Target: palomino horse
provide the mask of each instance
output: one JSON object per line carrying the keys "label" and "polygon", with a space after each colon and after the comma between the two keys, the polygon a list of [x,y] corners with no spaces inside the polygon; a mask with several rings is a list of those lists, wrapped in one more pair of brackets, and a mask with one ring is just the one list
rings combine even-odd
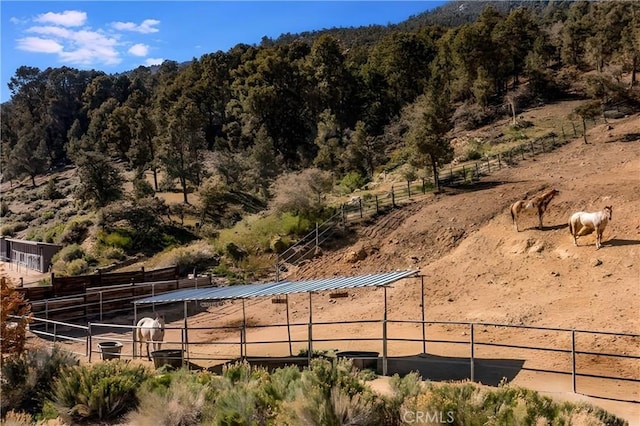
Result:
{"label": "palomino horse", "polygon": [[603,231],[610,220],[612,220],[612,206],[606,206],[602,211],[590,213],[586,212],[576,212],[570,217],[569,224],[569,230],[574,240],[574,245],[577,245],[577,238],[580,236],[587,235],[596,232],[596,250],[601,247]]}
{"label": "palomino horse", "polygon": [[523,199],[512,204],[510,210],[513,223],[519,233],[519,229],[517,221],[519,214],[524,210],[536,210],[539,220],[539,229],[543,229],[543,216],[550,202],[555,196],[559,194],[559,190],[553,189],[537,196],[530,200]]}
{"label": "palomino horse", "polygon": [[142,346],[146,341],[147,354],[147,358],[151,360],[149,349],[149,343],[153,343],[153,350],[160,350],[161,344],[164,337],[165,324],[164,315],[156,314],[155,318],[146,317],[139,320],[137,324],[135,335],[140,345],[140,356],[142,356]]}

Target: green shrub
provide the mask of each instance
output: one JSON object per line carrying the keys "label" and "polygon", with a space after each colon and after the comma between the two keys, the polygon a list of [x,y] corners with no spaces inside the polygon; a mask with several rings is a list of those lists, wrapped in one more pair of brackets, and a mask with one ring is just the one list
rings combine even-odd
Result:
{"label": "green shrub", "polygon": [[181,369],[176,371],[165,373],[152,378],[145,382],[138,393],[139,403],[138,409],[127,416],[129,423],[141,426],[150,425],[179,425],[184,426],[201,424],[207,403],[211,398],[212,389],[207,380],[201,380],[203,373],[192,373],[185,369]]}
{"label": "green shrub", "polygon": [[42,222],[45,222],[50,220],[54,218],[55,217],[55,213],[51,211],[46,211],[42,213],[41,218],[40,218]]}
{"label": "green shrub", "polygon": [[115,247],[123,249],[125,252],[133,246],[133,241],[131,236],[126,233],[122,231],[115,231],[111,232],[99,231],[97,235],[97,240],[100,245]]}
{"label": "green shrub", "polygon": [[53,401],[62,420],[72,424],[82,422],[113,421],[137,406],[136,389],[150,376],[145,366],[133,364],[124,360],[111,360],[88,367],[83,365],[64,372],[55,381],[53,387]]}
{"label": "green shrub", "polygon": [[81,275],[87,273],[89,270],[89,266],[88,262],[84,259],[75,259],[67,263],[66,267],[66,271],[67,275],[72,276]]}
{"label": "green shrub", "polygon": [[54,261],[59,259],[68,262],[84,257],[85,253],[84,249],[80,245],[76,244],[73,244],[62,248],[54,257]]}
{"label": "green shrub", "polygon": [[5,225],[0,228],[0,234],[7,237],[14,237],[16,233],[13,225]]}
{"label": "green shrub", "polygon": [[103,258],[110,259],[121,261],[125,259],[126,255],[123,249],[118,247],[107,247],[100,251]]}
{"label": "green shrub", "polygon": [[348,194],[353,192],[353,191],[362,187],[368,182],[360,173],[356,172],[351,172],[347,174],[339,181],[338,186],[343,194]]}
{"label": "green shrub", "polygon": [[482,154],[479,150],[475,149],[469,149],[466,153],[465,157],[467,161],[471,161],[478,160],[482,158]]}
{"label": "green shrub", "polygon": [[277,419],[278,423],[313,425],[362,424],[382,424],[382,404],[380,398],[364,384],[361,373],[354,368],[351,361],[342,359],[330,361],[322,359],[314,359],[310,368],[302,372],[301,379],[288,387],[295,388],[295,397],[283,403],[282,409]]}
{"label": "green shrub", "polygon": [[4,426],[30,426],[34,424],[34,419],[30,414],[22,412],[10,411],[5,415],[5,418],[0,422]]}
{"label": "green shrub", "polygon": [[63,232],[60,236],[59,241],[63,244],[80,244],[86,237],[88,230],[89,226],[93,224],[90,220],[83,220],[81,221],[73,221],[68,224]]}
{"label": "green shrub", "polygon": [[234,243],[230,242],[225,245],[225,252],[228,257],[236,263],[242,260],[248,256],[248,252]]}
{"label": "green shrub", "polygon": [[60,375],[67,368],[77,364],[77,360],[74,356],[55,346],[50,350],[46,348],[37,348],[27,351],[23,355],[6,359],[2,365],[1,400],[2,415],[9,410],[24,411],[34,415],[40,412],[43,406],[45,399],[50,397],[54,379]]}
{"label": "green shrub", "polygon": [[60,235],[63,231],[65,227],[65,223],[59,223],[61,224],[57,224],[45,231],[44,240],[44,241],[48,243],[52,243],[56,240],[58,235]]}
{"label": "green shrub", "polygon": [[41,192],[41,197],[44,199],[53,200],[63,198],[63,194],[57,189],[56,183],[54,179],[51,177],[43,188]]}
{"label": "green shrub", "polygon": [[146,179],[142,178],[136,178],[133,182],[134,197],[137,199],[143,198],[150,197],[154,196],[155,192],[153,187]]}
{"label": "green shrub", "polygon": [[0,217],[4,217],[8,216],[11,212],[8,204],[6,201],[2,201],[1,203],[0,201]]}
{"label": "green shrub", "polygon": [[425,392],[420,394],[416,399],[405,400],[405,408],[409,411],[439,412],[454,420],[456,424],[577,424],[577,418],[581,419],[579,424],[603,424],[616,426],[626,424],[626,422],[598,408],[584,404],[562,403],[558,404],[551,399],[532,390],[517,387],[507,386],[497,388],[490,388],[468,382],[459,384],[446,384],[438,385],[430,384]]}

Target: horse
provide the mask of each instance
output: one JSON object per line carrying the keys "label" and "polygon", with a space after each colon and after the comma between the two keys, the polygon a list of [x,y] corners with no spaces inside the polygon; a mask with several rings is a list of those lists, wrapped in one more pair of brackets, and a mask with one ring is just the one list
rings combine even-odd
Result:
{"label": "horse", "polygon": [[559,190],[553,189],[537,196],[530,200],[525,199],[517,201],[511,205],[510,210],[513,223],[517,232],[519,232],[519,229],[517,219],[520,213],[524,210],[536,210],[539,218],[539,229],[543,229],[543,216],[550,202],[555,196],[559,194]]}
{"label": "horse", "polygon": [[596,250],[600,248],[602,243],[602,234],[609,221],[612,220],[612,206],[605,206],[603,210],[601,211],[589,213],[590,212],[577,212],[572,214],[569,221],[569,230],[574,240],[574,245],[578,247],[577,240],[579,236],[587,235],[596,232]]}
{"label": "horse", "polygon": [[142,346],[146,341],[147,355],[148,360],[151,360],[149,349],[149,343],[153,343],[153,351],[160,350],[162,342],[164,337],[165,325],[164,315],[156,314],[155,318],[146,317],[139,320],[137,324],[135,335],[140,345],[140,357],[142,357]]}

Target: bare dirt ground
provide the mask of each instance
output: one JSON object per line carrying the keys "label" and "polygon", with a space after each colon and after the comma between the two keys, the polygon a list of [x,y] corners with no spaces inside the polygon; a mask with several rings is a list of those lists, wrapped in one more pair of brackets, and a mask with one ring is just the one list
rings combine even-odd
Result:
{"label": "bare dirt ground", "polygon": [[[633,333],[640,333],[640,114],[596,126],[589,131],[589,145],[578,138],[559,148],[494,172],[469,189],[449,189],[389,213],[370,225],[354,228],[356,243],[328,252],[297,270],[286,279],[298,280],[409,269],[419,270],[424,276],[426,320],[477,322]],[[594,382],[587,378],[578,378],[578,390],[580,394],[600,395],[604,390],[608,398],[591,398],[571,393],[571,377],[521,370],[511,379],[512,383],[536,389],[560,399],[589,401],[629,420],[631,424],[640,424],[640,404],[615,400],[640,400],[640,386],[636,383]],[[237,301],[189,316],[189,341],[207,343],[190,349],[190,356],[237,353],[237,348],[220,344],[237,338],[236,334],[192,328],[240,324],[243,308]],[[331,299],[325,294],[312,295],[314,321],[375,320],[382,319],[383,289],[357,289],[344,299]],[[476,340],[570,348],[570,333],[530,331],[488,327],[477,330]],[[576,248],[566,226],[570,214],[578,210],[595,211],[612,204],[614,217],[604,232],[603,247],[596,252],[593,235],[580,238]],[[510,350],[488,346],[478,348],[475,355],[481,358],[523,359],[525,367],[571,371],[569,354]],[[406,279],[388,289],[389,319],[420,319],[420,279]],[[515,232],[508,210],[511,202],[552,187],[561,191],[546,211],[543,230],[536,229],[537,218],[532,215],[521,217],[521,232]],[[639,339],[578,334],[576,346],[588,351],[617,352],[640,356]],[[639,362],[583,355],[577,361],[580,367],[601,374],[640,378]],[[266,300],[247,301],[246,310],[249,325],[285,324],[285,306]],[[380,338],[380,323],[315,326],[314,340],[350,336]],[[306,346],[309,295],[290,295],[291,321],[302,325],[292,327],[293,353]],[[427,338],[469,340],[468,326],[443,325],[426,327]],[[379,342],[340,341],[315,344],[317,348],[338,348],[342,350],[380,350]],[[434,355],[468,357],[469,346],[428,343],[427,352]],[[251,329],[247,338],[252,342],[286,339],[286,328]],[[289,355],[287,344],[250,344],[249,355]],[[389,346],[390,355],[414,355],[422,352],[421,343],[394,341]],[[391,337],[421,338],[421,328],[416,324],[390,325]],[[526,113],[535,120],[566,113],[559,104]],[[350,254],[363,248],[369,256],[354,263]],[[180,342],[179,330],[169,330],[165,342]],[[179,308],[170,326],[182,327]],[[384,379],[379,379],[375,386],[385,388]],[[132,319],[128,317],[117,323],[130,324]]]}

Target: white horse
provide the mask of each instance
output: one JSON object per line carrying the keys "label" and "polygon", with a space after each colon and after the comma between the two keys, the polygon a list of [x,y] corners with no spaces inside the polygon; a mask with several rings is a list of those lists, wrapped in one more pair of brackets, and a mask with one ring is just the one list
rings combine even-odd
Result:
{"label": "white horse", "polygon": [[601,247],[603,231],[610,220],[612,220],[612,206],[606,206],[602,211],[589,213],[590,212],[576,212],[570,217],[569,224],[569,230],[574,240],[574,245],[577,245],[577,238],[580,236],[587,235],[596,232],[596,250]]}
{"label": "white horse", "polygon": [[143,343],[146,343],[147,353],[147,358],[151,360],[149,348],[149,343],[153,343],[153,351],[160,350],[164,336],[165,324],[164,315],[156,314],[155,318],[146,317],[139,320],[137,324],[137,328],[135,334],[140,346],[140,355],[142,358],[142,347]]}

